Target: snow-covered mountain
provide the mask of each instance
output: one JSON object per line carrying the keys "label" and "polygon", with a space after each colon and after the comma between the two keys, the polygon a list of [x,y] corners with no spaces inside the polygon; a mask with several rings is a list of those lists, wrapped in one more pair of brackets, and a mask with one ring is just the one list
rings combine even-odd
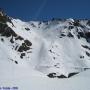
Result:
{"label": "snow-covered mountain", "polygon": [[1,76],[8,74],[4,77],[8,77],[10,75],[15,75],[18,77],[17,75],[26,73],[28,75],[34,75],[38,76],[38,75],[46,77],[47,76],[53,78],[63,78],[70,77],[81,72],[86,70],[90,68],[90,20],[85,20],[67,19],[56,19],[49,21],[35,21],[25,22],[18,19],[14,19],[8,16],[2,11],[0,11],[0,72]]}

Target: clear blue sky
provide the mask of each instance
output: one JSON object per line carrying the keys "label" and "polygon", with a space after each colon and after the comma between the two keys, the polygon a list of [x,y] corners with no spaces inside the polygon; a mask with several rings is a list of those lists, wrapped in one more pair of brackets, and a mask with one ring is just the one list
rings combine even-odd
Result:
{"label": "clear blue sky", "polygon": [[4,9],[7,13],[10,16],[15,18],[19,18],[26,21],[33,20],[45,20],[53,18],[78,18],[76,19],[81,18],[87,18],[87,19],[89,18],[90,20],[90,0],[0,0],[0,7]]}

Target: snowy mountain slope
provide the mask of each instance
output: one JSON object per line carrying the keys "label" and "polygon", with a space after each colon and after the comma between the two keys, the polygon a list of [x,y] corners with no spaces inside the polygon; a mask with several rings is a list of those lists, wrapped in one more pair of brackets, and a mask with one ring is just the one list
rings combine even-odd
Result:
{"label": "snowy mountain slope", "polygon": [[[63,78],[70,77],[73,75],[86,70],[90,68],[90,45],[89,41],[90,35],[90,21],[88,20],[76,20],[72,19],[60,20],[53,20],[44,22],[36,21],[24,22],[18,19],[14,19],[9,17],[5,14],[2,15],[1,13],[0,17],[0,40],[1,38],[0,45],[0,61],[3,65],[3,63],[7,62],[5,65],[9,71],[13,69],[9,69],[12,67],[17,68],[18,71],[20,66],[20,72],[21,70],[22,72],[21,67],[25,69],[25,71],[28,71],[30,68],[30,71],[35,72],[36,75],[45,76]],[[4,68],[2,64],[1,68],[2,69],[3,69]],[[8,69],[8,66],[10,66],[10,68]],[[6,72],[7,71],[5,71],[2,75]],[[10,65],[6,64],[9,63]],[[2,71],[1,69],[1,74],[2,72]],[[12,66],[11,64],[12,62]]]}
{"label": "snowy mountain slope", "polygon": [[[72,23],[76,23],[74,20],[74,22],[70,19],[67,20],[63,22],[61,21],[52,21],[46,22],[49,24],[47,24],[43,22],[32,22],[26,23],[19,20],[17,20],[13,19],[12,22],[15,26],[16,27],[11,27],[13,26],[9,23],[8,22],[9,27],[13,29],[18,35],[20,35],[26,39],[30,40],[32,43],[32,53],[30,54],[31,56],[29,59],[29,61],[31,57],[31,61],[29,62],[33,68],[46,74],[53,73],[57,74],[59,76],[63,74],[64,75],[68,77],[68,74],[74,72],[80,72],[84,70],[89,68],[89,48],[90,47],[88,39],[89,37],[89,26],[87,25],[88,26],[82,24],[84,23],[88,20],[83,21],[83,20],[80,21],[81,25],[85,28],[84,29],[80,26],[76,26],[69,24]],[[25,28],[29,28],[30,29],[29,31],[25,30]],[[69,29],[72,27],[73,27],[73,29]],[[88,48],[84,48],[87,47],[88,47]],[[85,34],[87,35],[84,35]]]}

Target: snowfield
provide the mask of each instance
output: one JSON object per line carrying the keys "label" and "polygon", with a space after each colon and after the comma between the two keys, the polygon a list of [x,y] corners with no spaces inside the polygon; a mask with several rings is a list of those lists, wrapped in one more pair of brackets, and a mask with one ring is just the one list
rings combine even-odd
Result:
{"label": "snowfield", "polygon": [[[15,69],[13,65],[12,71],[8,70],[8,73],[6,69],[6,71],[7,72],[1,73],[4,75],[0,75],[0,86],[14,87],[18,87],[18,90],[90,90],[90,70],[88,70],[77,75],[73,77],[65,79],[51,78],[45,77],[45,76],[41,74],[41,75],[36,72],[30,71],[30,69],[28,68],[24,69],[26,68],[19,68]],[[5,72],[5,69],[3,69],[4,70]],[[32,74],[33,72],[33,76]]]}
{"label": "snowfield", "polygon": [[9,17],[5,14],[3,12],[3,17],[1,14],[0,17],[0,88],[3,87],[18,87],[18,90],[90,90],[90,84],[89,86],[90,80],[90,31],[90,20],[77,20],[71,19],[61,20],[41,21],[35,21],[25,22],[18,19],[14,19]]}

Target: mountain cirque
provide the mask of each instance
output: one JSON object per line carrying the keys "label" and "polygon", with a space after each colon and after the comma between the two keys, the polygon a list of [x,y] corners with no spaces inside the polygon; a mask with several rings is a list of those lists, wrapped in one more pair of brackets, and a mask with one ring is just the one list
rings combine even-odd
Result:
{"label": "mountain cirque", "polygon": [[18,66],[24,67],[23,66],[27,67],[27,66],[34,71],[42,73],[42,74],[51,78],[68,78],[81,72],[86,70],[90,68],[90,20],[84,19],[79,20],[73,19],[55,19],[48,21],[35,21],[25,22],[18,19],[14,19],[8,16],[1,10],[0,13],[0,55],[0,60],[6,61],[6,63],[15,64]]}

